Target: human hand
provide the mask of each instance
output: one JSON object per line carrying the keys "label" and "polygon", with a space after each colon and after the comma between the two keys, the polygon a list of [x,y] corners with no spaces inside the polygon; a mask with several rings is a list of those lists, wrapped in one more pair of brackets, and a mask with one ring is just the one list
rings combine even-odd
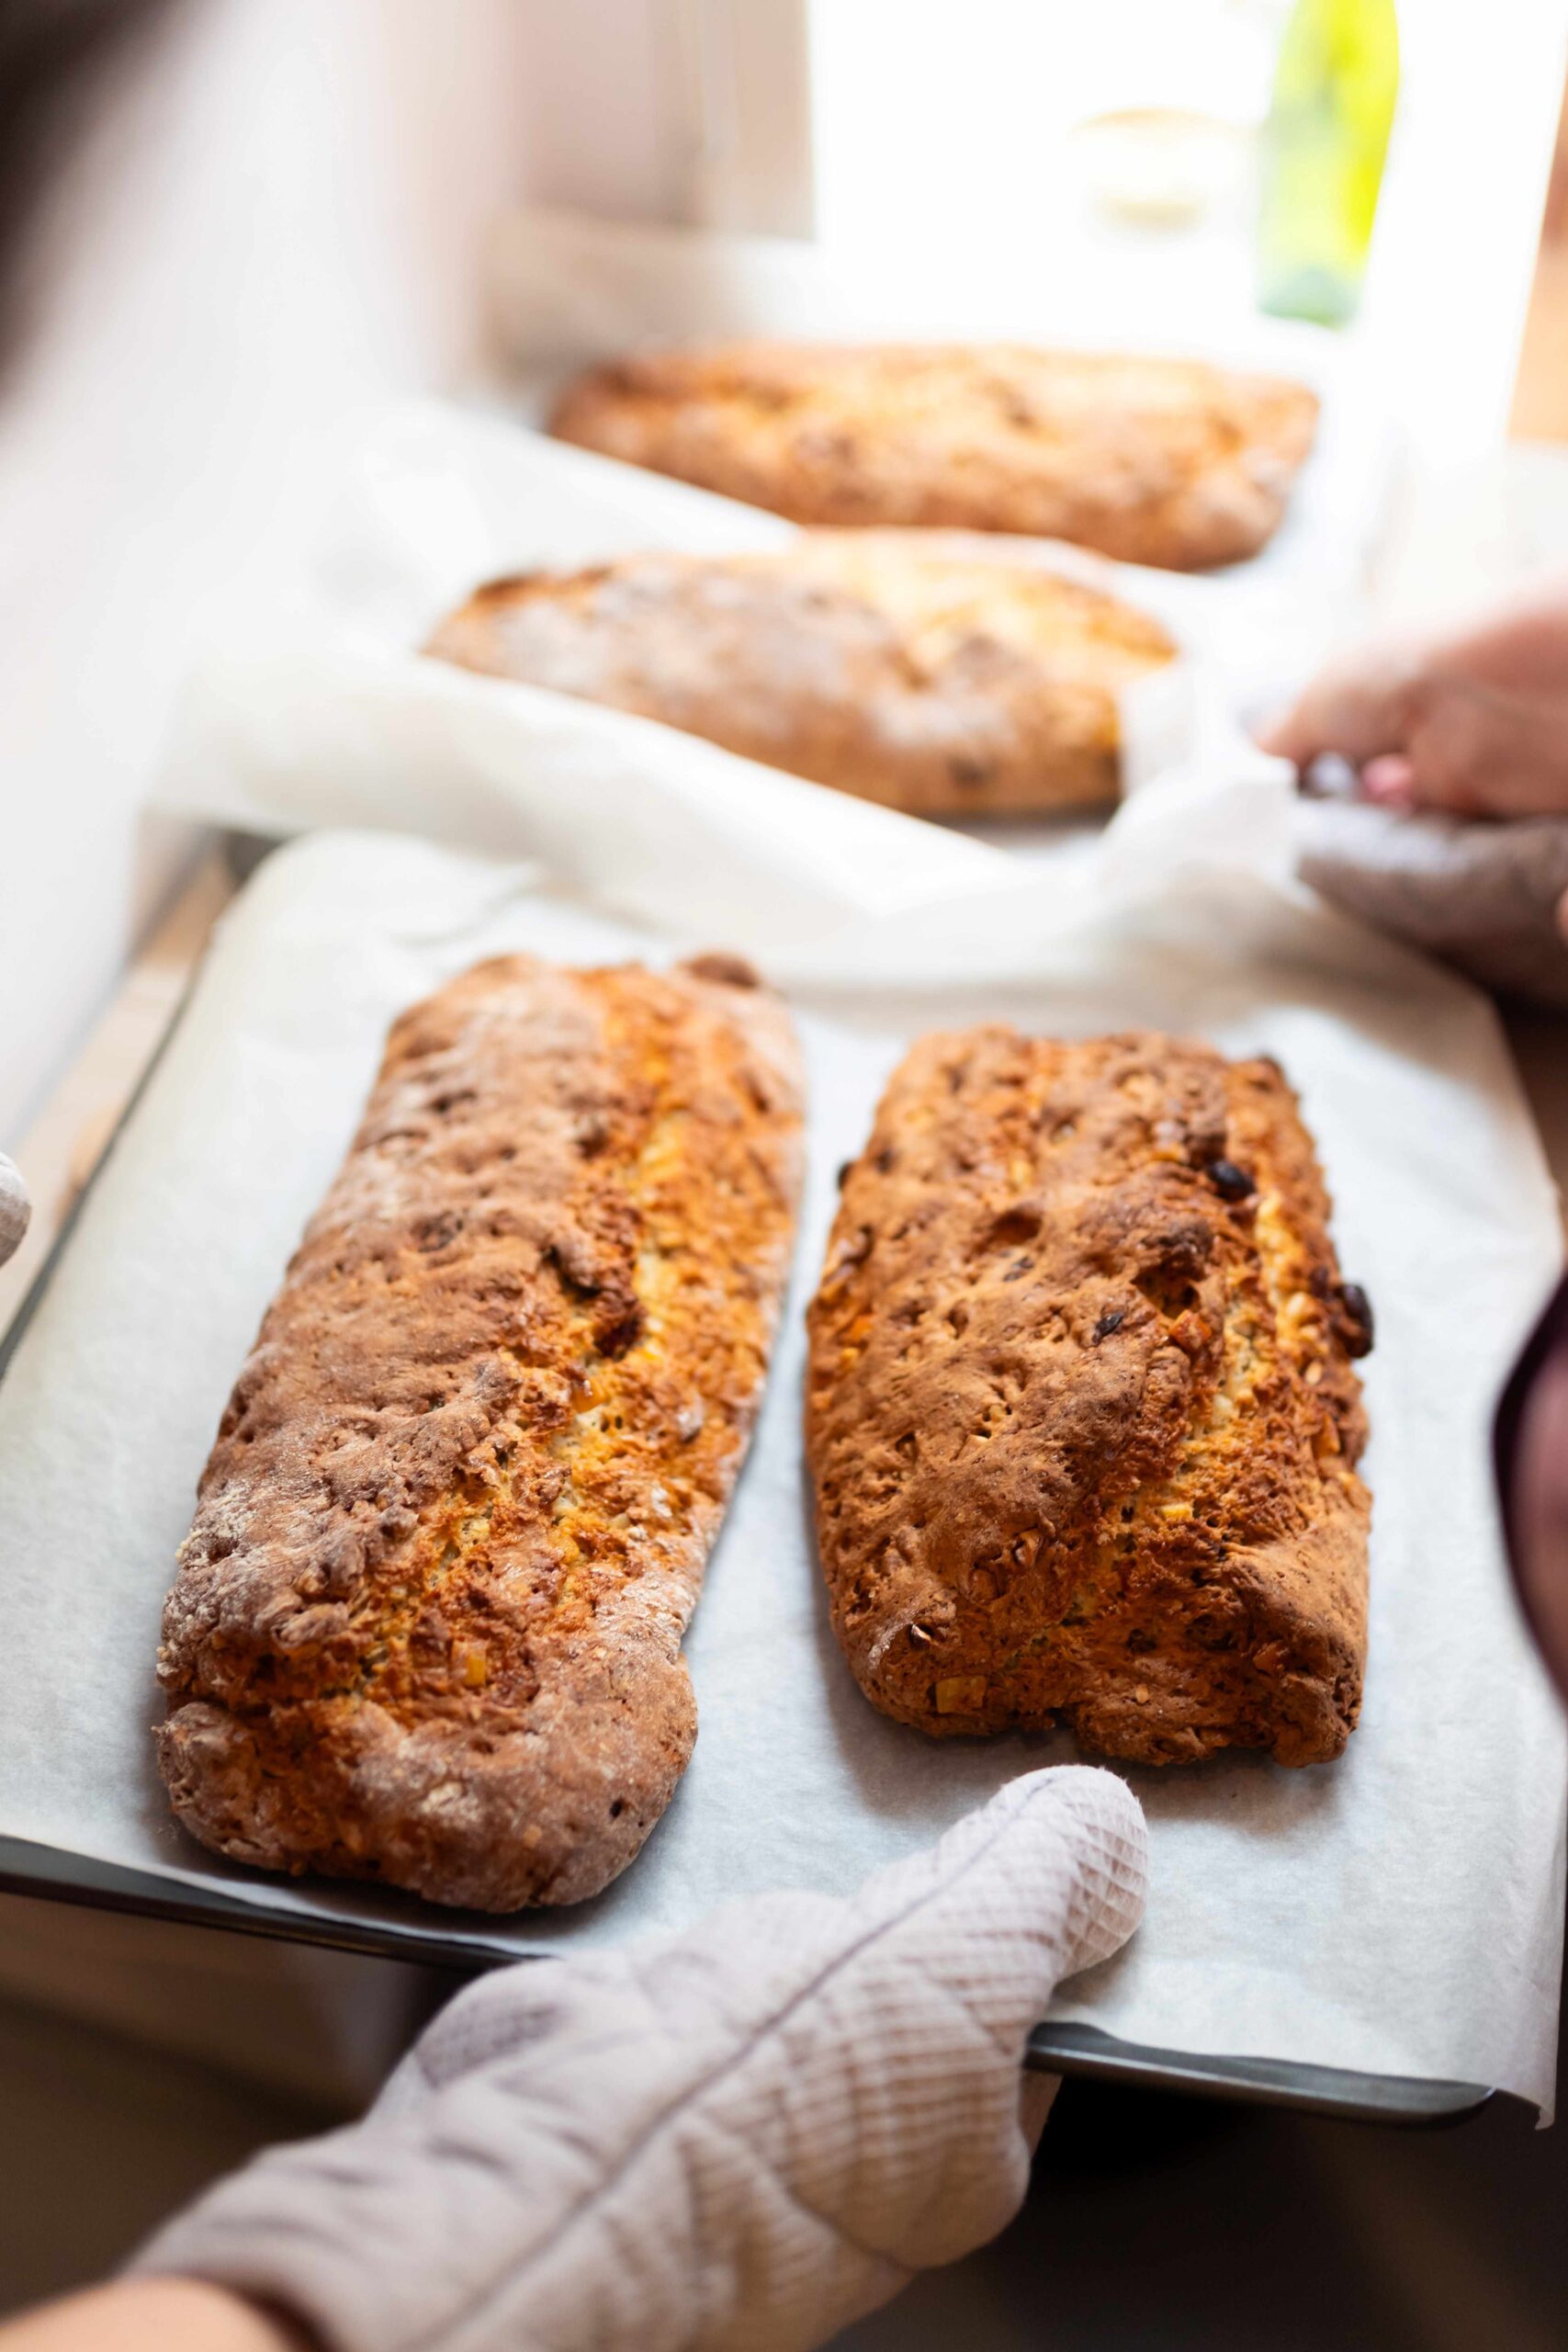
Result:
{"label": "human hand", "polygon": [[502,1970],[467,1988],[426,2031],[362,2122],[316,2141],[271,2151],[168,2225],[132,2263],[135,2274],[206,2279],[297,2319],[332,2352],[803,2352],[895,2294],[915,2270],[950,2262],[998,2232],[1022,2200],[1032,2144],[1020,2074],[1026,2039],[1061,1979],[1118,1950],[1143,1910],[1145,1835],[1136,1801],[1110,1772],[1068,1767],[1019,1778],[933,1847],[877,1873],[851,1899],[795,1892],[736,1902],[685,1933]]}
{"label": "human hand", "polygon": [[1568,580],[1542,583],[1468,625],[1454,629],[1377,639],[1331,662],[1310,683],[1296,703],[1259,733],[1260,746],[1304,769],[1324,753],[1337,753],[1357,770],[1366,797],[1397,809],[1428,808],[1465,817],[1513,818],[1568,813]]}
{"label": "human hand", "polygon": [[0,2352],[315,2352],[294,2324],[227,2290],[191,2278],[151,2278],[114,2281],[30,2310],[0,2324]]}

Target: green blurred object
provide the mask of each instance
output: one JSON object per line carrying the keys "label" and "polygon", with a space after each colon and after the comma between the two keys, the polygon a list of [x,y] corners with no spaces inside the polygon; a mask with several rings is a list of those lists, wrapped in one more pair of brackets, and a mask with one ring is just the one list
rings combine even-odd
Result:
{"label": "green blurred object", "polygon": [[1258,254],[1259,306],[1268,312],[1334,325],[1345,324],[1356,311],[1370,244],[1398,89],[1399,43],[1393,0],[1297,0],[1283,36],[1263,139]]}

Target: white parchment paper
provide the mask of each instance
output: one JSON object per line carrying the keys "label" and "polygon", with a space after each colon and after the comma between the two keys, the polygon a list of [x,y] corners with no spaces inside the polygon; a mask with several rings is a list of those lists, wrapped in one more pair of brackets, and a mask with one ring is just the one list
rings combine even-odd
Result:
{"label": "white parchment paper", "polygon": [[[368,418],[342,457],[333,492],[270,560],[257,559],[214,590],[204,647],[182,698],[155,791],[167,808],[272,832],[324,824],[388,825],[502,855],[542,855],[555,876],[638,921],[692,921],[699,879],[716,922],[782,940],[863,911],[910,906],[979,875],[980,842],[811,785],[654,721],[546,689],[476,675],[418,653],[435,623],[482,581],[522,570],[577,568],[650,547],[716,552],[776,548],[795,535],[779,517],[556,442],[495,414],[421,400]],[[1180,670],[1213,677],[1231,704],[1265,703],[1347,624],[1356,591],[1346,570],[1345,511],[1371,512],[1373,472],[1361,444],[1308,468],[1291,524],[1302,558],[1282,570],[1247,565],[1222,578],[1190,577],[1114,563],[1074,546],[1001,535],[976,535],[977,551],[1054,569],[1119,595],[1161,618],[1185,652]],[[1072,818],[1051,825],[993,824],[990,842],[1071,850],[1097,827]]]}
{"label": "white parchment paper", "polygon": [[1342,1260],[1375,1299],[1380,1342],[1368,1365],[1375,1504],[1371,1659],[1363,1722],[1339,1763],[1292,1774],[1249,1757],[1133,1778],[1153,1826],[1154,1888],[1146,1923],[1125,1954],[1073,1983],[1059,2012],[1155,2045],[1500,2084],[1542,2105],[1550,2100],[1560,1953],[1566,1751],[1562,1723],[1506,1597],[1484,1473],[1484,1426],[1494,1388],[1557,1256],[1551,1193],[1490,1010],[1476,994],[1264,878],[1268,786],[1251,785],[1252,831],[1224,793],[1134,804],[1089,882],[993,857],[913,924],[905,910],[816,927],[767,958],[795,1001],[809,1055],[811,1175],[794,1285],[762,1419],[688,1644],[702,1723],[694,1766],[642,1857],[603,1898],[572,1911],[482,1922],[364,1888],[278,1880],[218,1863],[173,1826],[152,1763],[158,1611],[222,1403],[287,1257],[350,1136],[391,1013],[477,956],[522,946],[576,960],[639,944],[602,916],[538,894],[535,874],[394,835],[317,835],[276,855],[232,910],[164,1060],[116,1147],[0,1392],[0,1508],[7,1634],[0,1661],[0,1829],[237,1894],[256,1908],[364,1919],[536,1951],[689,1920],[724,1895],[783,1883],[840,1888],[941,1828],[1009,1774],[1075,1752],[1066,1739],[933,1744],[877,1716],[858,1693],[832,1643],[810,1543],[798,1431],[802,1307],[815,1277],[839,1163],[863,1142],[877,1088],[908,1035],[994,1014],[1068,1033],[1147,1021],[1279,1054],[1301,1089],[1335,1189]]}

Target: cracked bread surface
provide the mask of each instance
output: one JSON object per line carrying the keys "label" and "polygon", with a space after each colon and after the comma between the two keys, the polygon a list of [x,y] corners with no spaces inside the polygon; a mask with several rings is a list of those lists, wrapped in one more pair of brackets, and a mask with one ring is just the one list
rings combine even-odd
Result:
{"label": "cracked bread surface", "polygon": [[1114,799],[1119,786],[1119,693],[1176,655],[1162,625],[1115,596],[996,552],[971,535],[866,530],[804,532],[789,548],[710,557],[654,550],[572,574],[533,573],[489,582],[439,627],[425,650],[464,667],[585,697],[682,728],[743,755],[859,796],[926,815],[1034,814]]}
{"label": "cracked bread surface", "polygon": [[592,1895],[631,1860],[666,1806],[692,1752],[696,1713],[681,1643],[760,1401],[790,1253],[802,1156],[797,1043],[782,1003],[737,959],[714,956],[658,974],[634,967],[574,971],[520,956],[479,965],[397,1020],[357,1136],[289,1267],[225,1411],[165,1611],[159,1671],[169,1709],[156,1743],[175,1814],[207,1845],[247,1864],[379,1880],[446,1904],[498,1911]]}
{"label": "cracked bread surface", "polygon": [[813,525],[958,527],[1067,538],[1128,561],[1179,570],[1209,568],[1254,556],[1274,534],[1315,435],[1319,401],[1303,384],[1184,358],[1042,349],[1018,345],[819,345],[756,341],[646,352],[592,369],[567,389],[550,423],[557,436]]}
{"label": "cracked bread surface", "polygon": [[1268,1749],[1282,1764],[1305,1765],[1338,1755],[1358,1718],[1365,1658],[1369,1496],[1355,1468],[1367,1434],[1354,1359],[1371,1344],[1365,1295],[1341,1281],[1328,1229],[1329,1200],[1293,1094],[1272,1060],[1229,1061],[1207,1046],[1145,1032],[1063,1043],[990,1026],[921,1039],[891,1079],[863,1153],[848,1168],[809,1323],[807,1442],[833,1624],[856,1680],[882,1712],[936,1735],[1069,1725],[1086,1747],[1152,1765],[1197,1759],[1225,1747]]}

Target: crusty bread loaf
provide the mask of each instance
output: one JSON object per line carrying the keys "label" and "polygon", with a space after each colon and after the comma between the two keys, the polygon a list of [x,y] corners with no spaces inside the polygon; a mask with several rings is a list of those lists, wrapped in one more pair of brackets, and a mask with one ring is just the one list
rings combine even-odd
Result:
{"label": "crusty bread loaf", "polygon": [[1118,693],[1174,656],[1174,645],[1161,625],[1111,595],[990,551],[986,542],[954,533],[808,532],[780,552],[717,557],[649,552],[573,575],[532,574],[489,583],[440,627],[427,650],[469,668],[574,694],[660,720],[818,782],[925,815],[1032,814],[1114,798],[1118,782]]}
{"label": "crusty bread loaf", "polygon": [[1065,537],[1129,561],[1185,570],[1219,565],[1254,555],[1273,534],[1316,432],[1317,399],[1302,384],[1181,359],[1036,349],[1020,345],[824,347],[757,342],[649,353],[595,369],[568,388],[550,424],[558,436],[814,525],[952,526]]}
{"label": "crusty bread loaf", "polygon": [[855,1677],[879,1709],[933,1734],[987,1732],[1066,1720],[1087,1747],[1150,1764],[1191,1759],[1229,1746],[1266,1748],[1286,1765],[1337,1755],[1358,1718],[1365,1650],[1368,1496],[1354,1469],[1366,1432],[1353,1358],[1371,1341],[1365,1296],[1341,1282],[1326,1228],[1328,1200],[1292,1095],[1272,1061],[1228,1062],[1207,1046],[1141,1033],[1064,1045],[997,1027],[922,1039],[892,1079],[864,1152],[848,1170],[810,1323],[807,1442],[833,1622]]}
{"label": "crusty bread loaf", "polygon": [[358,1136],[294,1260],[225,1411],[166,1611],[159,1670],[170,1710],[157,1744],[175,1813],[200,1839],[245,1863],[377,1879],[446,1903],[497,1911],[592,1895],[633,1858],[665,1807],[690,1756],[696,1716],[681,1641],[757,1408],[790,1250],[801,1151],[797,1051],[784,1007],[733,959],[708,956],[660,976],[634,967],[573,971],[518,956],[480,965],[398,1020]]}

